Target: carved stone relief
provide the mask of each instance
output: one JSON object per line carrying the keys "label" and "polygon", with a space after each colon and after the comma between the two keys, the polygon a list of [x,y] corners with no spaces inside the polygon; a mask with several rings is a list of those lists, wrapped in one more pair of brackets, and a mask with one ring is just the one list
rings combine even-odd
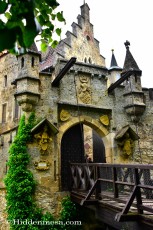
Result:
{"label": "carved stone relief", "polygon": [[78,99],[79,103],[81,103],[90,104],[91,102],[91,93],[90,78],[88,76],[84,75],[83,75],[79,77],[78,88]]}
{"label": "carved stone relief", "polygon": [[53,141],[52,140],[51,136],[49,136],[48,131],[47,125],[46,127],[45,125],[43,131],[39,133],[34,135],[34,136],[38,142],[41,154],[43,155],[48,153],[48,148],[49,144]]}
{"label": "carved stone relief", "polygon": [[60,120],[63,121],[67,121],[71,116],[69,112],[63,109],[62,109],[60,113]]}
{"label": "carved stone relief", "polygon": [[121,151],[121,154],[126,157],[127,157],[131,156],[133,152],[134,142],[131,138],[128,132],[124,135],[124,139],[123,137],[122,141],[118,141],[118,145]]}
{"label": "carved stone relief", "polygon": [[108,116],[107,115],[103,115],[99,118],[100,120],[100,121],[103,125],[108,126],[110,122]]}

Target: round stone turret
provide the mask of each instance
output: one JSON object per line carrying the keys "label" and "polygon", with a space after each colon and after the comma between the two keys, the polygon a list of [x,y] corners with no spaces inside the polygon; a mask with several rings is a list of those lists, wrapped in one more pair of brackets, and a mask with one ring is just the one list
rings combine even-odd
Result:
{"label": "round stone turret", "polygon": [[110,50],[112,51],[112,55],[111,59],[110,68],[108,69],[107,84],[108,89],[109,87],[110,86],[116,82],[121,76],[121,74],[122,68],[119,67],[116,60],[114,53],[114,49]]}
{"label": "round stone turret", "polygon": [[37,104],[40,96],[39,91],[39,64],[40,54],[37,52],[33,50],[28,50],[28,51],[26,54],[18,56],[19,68],[19,72],[18,76],[15,81],[17,91],[16,89],[16,91],[15,96],[17,100],[23,111],[28,112],[32,111],[35,104]]}
{"label": "round stone turret", "polygon": [[132,73],[130,77],[126,79],[126,80],[124,83],[125,87],[125,91],[124,95],[125,99],[125,106],[124,108],[127,114],[131,116],[132,120],[137,121],[138,121],[140,117],[143,113],[146,107],[144,101],[144,94],[142,90],[141,81],[141,76],[142,72],[139,68],[131,53],[129,49],[130,43],[129,41],[124,42],[126,49],[126,56],[122,73],[122,77],[123,76],[129,71],[132,71]]}

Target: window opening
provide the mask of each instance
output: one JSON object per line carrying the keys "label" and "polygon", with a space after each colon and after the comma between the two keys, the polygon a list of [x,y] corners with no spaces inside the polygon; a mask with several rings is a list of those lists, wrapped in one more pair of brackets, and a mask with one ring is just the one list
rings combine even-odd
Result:
{"label": "window opening", "polygon": [[34,67],[34,57],[32,57],[31,64],[32,67]]}
{"label": "window opening", "polygon": [[87,35],[86,37],[89,42],[90,38],[90,37]]}
{"label": "window opening", "polygon": [[5,75],[4,78],[4,87],[7,87],[7,75]]}
{"label": "window opening", "polygon": [[6,121],[6,109],[7,105],[5,104],[3,104],[2,107],[2,123],[5,123]]}
{"label": "window opening", "polygon": [[15,109],[14,118],[18,118],[19,112],[19,106],[17,100],[15,100]]}
{"label": "window opening", "polygon": [[89,56],[89,63],[92,64],[91,58]]}
{"label": "window opening", "polygon": [[24,58],[22,56],[21,61],[21,68],[25,67],[24,66]]}

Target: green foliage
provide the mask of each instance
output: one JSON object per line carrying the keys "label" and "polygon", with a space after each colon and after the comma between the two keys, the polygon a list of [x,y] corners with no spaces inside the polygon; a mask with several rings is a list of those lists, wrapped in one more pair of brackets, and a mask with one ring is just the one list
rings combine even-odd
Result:
{"label": "green foliage", "polygon": [[55,32],[59,37],[61,33],[61,29],[55,27],[55,20],[62,22],[66,22],[63,16],[63,12],[59,12],[55,13],[54,11],[60,4],[55,0],[30,0],[26,1],[20,0],[0,0],[0,14],[7,19],[5,23],[4,20],[0,19],[0,52],[4,50],[4,49],[8,49],[10,52],[15,53],[19,52],[17,46],[24,48],[19,51],[24,51],[32,45],[37,35],[40,35],[41,37],[42,49],[45,50],[46,48],[45,43],[53,46],[58,43],[57,41],[52,39],[53,32]]}
{"label": "green foliage", "polygon": [[[48,230],[69,230],[82,229],[81,226],[73,225],[65,225],[66,221],[75,221],[80,219],[78,213],[77,206],[71,201],[69,197],[65,197],[62,202],[62,209],[60,214],[60,218],[57,220],[49,213],[43,214],[41,209],[38,208],[34,201],[34,196],[36,183],[34,180],[33,175],[31,171],[27,169],[28,164],[30,159],[29,155],[27,151],[27,144],[31,139],[31,129],[36,125],[35,116],[33,112],[29,118],[27,124],[25,121],[25,116],[22,116],[20,121],[17,135],[15,139],[10,148],[9,153],[10,154],[8,163],[9,169],[6,176],[4,181],[6,186],[6,192],[7,190],[6,198],[7,204],[6,208],[8,216],[8,221],[10,222],[10,226],[12,230]],[[29,221],[47,221],[54,224],[46,225],[34,225]],[[27,225],[22,224],[20,225],[14,223],[18,220],[25,221],[25,220],[30,222]]]}
{"label": "green foliage", "polygon": [[[71,222],[80,221],[82,218],[79,211],[80,207],[76,205],[76,204],[72,202],[69,196],[68,196],[64,198],[63,197],[62,203],[62,207],[60,215],[60,219],[63,223],[67,223],[65,222],[69,221]],[[81,230],[83,226],[77,225],[73,224],[75,225],[60,225],[60,229],[67,230]]]}
{"label": "green foliage", "polygon": [[[29,130],[32,125],[34,116],[33,113],[30,117],[27,125],[25,123],[25,115],[21,118],[19,126],[18,133],[12,145],[11,146],[9,151],[10,155],[8,163],[9,169],[4,182],[5,182],[7,193],[6,195],[7,205],[8,221],[12,221],[16,219],[29,219],[33,212],[35,208],[33,204],[33,197],[32,195],[34,194],[35,184],[32,173],[27,169],[27,166],[29,162],[29,156],[27,152],[26,144],[27,142],[30,138],[30,134]],[[20,229],[17,227],[12,226],[15,227],[12,229]],[[31,123],[29,123],[30,120]]]}

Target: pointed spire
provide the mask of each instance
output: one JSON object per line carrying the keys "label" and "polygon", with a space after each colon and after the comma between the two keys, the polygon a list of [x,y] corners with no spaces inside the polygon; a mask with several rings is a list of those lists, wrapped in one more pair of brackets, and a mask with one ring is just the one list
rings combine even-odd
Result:
{"label": "pointed spire", "polygon": [[112,51],[112,56],[111,61],[110,68],[113,67],[119,66],[117,64],[117,63],[114,53],[114,49],[110,50]]}
{"label": "pointed spire", "polygon": [[126,41],[124,44],[126,48],[126,55],[123,68],[123,72],[126,72],[133,69],[135,71],[139,71],[139,72],[141,71],[138,66],[129,49],[130,43],[129,41]]}
{"label": "pointed spire", "polygon": [[112,51],[112,54],[110,66],[109,70],[120,69],[122,69],[118,66],[114,53],[114,49],[110,50]]}

